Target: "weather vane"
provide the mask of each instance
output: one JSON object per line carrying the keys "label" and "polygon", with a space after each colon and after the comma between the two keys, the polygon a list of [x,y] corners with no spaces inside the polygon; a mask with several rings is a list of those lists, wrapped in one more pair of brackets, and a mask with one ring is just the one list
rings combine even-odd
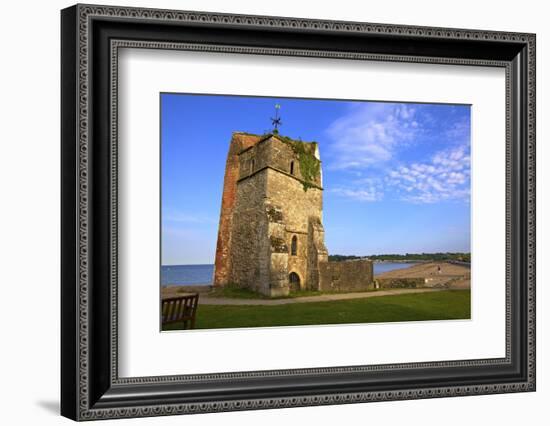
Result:
{"label": "weather vane", "polygon": [[279,111],[281,107],[281,105],[280,104],[276,104],[275,107],[276,113],[274,118],[271,118],[272,123],[274,127],[273,132],[273,133],[277,134],[278,132],[278,126],[281,126],[282,124],[281,118],[279,115]]}

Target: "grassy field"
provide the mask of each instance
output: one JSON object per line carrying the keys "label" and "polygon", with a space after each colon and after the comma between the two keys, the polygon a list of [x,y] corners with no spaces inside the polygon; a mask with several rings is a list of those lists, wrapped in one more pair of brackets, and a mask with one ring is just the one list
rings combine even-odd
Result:
{"label": "grassy field", "polygon": [[[199,305],[197,311],[196,328],[201,329],[278,326],[359,323],[459,319],[470,319],[470,290],[449,290],[435,292],[397,295],[358,299],[324,302],[295,303],[280,305]],[[176,330],[181,328],[181,324],[175,323],[164,327],[165,330]]]}

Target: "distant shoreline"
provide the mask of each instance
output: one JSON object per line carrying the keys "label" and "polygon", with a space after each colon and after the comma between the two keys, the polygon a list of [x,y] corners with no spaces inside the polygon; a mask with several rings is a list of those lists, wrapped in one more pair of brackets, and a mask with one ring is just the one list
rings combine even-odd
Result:
{"label": "distant shoreline", "polygon": [[[373,263],[420,263],[441,262],[445,262],[454,263],[454,262],[468,264],[471,262],[463,262],[456,260],[452,260],[422,259],[415,259],[411,260],[405,259],[371,259]],[[167,265],[161,264],[160,266],[164,268],[186,266],[186,267],[201,266],[210,266],[215,265],[212,263],[204,263],[199,264],[175,264]],[[362,257],[357,256],[355,259],[370,259],[368,256]],[[351,259],[334,260],[330,261],[337,261],[354,260],[350,258]]]}
{"label": "distant shoreline", "polygon": [[376,263],[418,263],[441,262],[456,262],[462,264],[469,264],[471,260],[471,253],[465,252],[437,252],[433,253],[417,253],[395,254],[387,254],[355,255],[351,255],[333,254],[328,256],[328,261],[343,261],[364,259],[368,259]]}

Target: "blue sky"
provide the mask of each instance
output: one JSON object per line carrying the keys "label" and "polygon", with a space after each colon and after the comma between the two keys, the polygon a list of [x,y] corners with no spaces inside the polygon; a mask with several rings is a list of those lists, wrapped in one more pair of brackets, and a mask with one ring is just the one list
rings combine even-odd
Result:
{"label": "blue sky", "polygon": [[162,264],[206,264],[214,262],[225,162],[232,131],[242,131],[261,134],[270,131],[275,103],[281,104],[282,126],[279,133],[293,138],[318,142],[323,167],[325,241],[330,254],[357,255],[458,251],[470,252],[470,106],[458,105],[370,102],[173,94],[161,94],[161,178]]}

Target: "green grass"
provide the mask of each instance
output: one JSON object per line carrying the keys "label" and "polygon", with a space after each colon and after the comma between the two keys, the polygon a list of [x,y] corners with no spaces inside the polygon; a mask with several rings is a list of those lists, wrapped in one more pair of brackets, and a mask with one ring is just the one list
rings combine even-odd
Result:
{"label": "green grass", "polygon": [[[201,329],[305,325],[387,322],[462,319],[470,319],[470,290],[447,290],[434,292],[395,295],[358,299],[323,302],[295,303],[282,305],[203,305],[199,304],[197,311],[196,328]],[[181,324],[175,323],[164,327],[165,331],[181,329]]]}

